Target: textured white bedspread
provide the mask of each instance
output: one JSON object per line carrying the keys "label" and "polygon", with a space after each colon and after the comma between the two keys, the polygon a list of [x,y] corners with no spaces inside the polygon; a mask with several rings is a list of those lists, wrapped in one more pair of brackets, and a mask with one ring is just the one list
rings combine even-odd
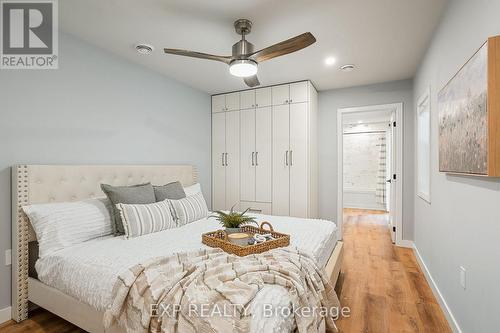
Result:
{"label": "textured white bedspread", "polygon": [[[95,308],[100,311],[104,311],[112,302],[111,296],[113,287],[119,274],[132,266],[149,258],[168,255],[176,252],[194,250],[206,246],[201,243],[201,234],[221,228],[214,219],[203,219],[178,228],[129,239],[121,237],[105,237],[89,241],[64,249],[37,261],[36,268],[40,281],[65,293]],[[318,220],[263,215],[255,214],[257,221],[269,221],[276,230],[291,235],[291,246],[300,248],[312,254],[320,266],[325,265],[333,250],[337,240],[336,235],[337,227],[332,221]],[[286,290],[274,288],[260,294],[259,303],[287,303]],[[276,328],[276,322],[272,323],[273,328],[269,331],[288,331],[289,321],[284,320],[278,325],[282,328]],[[256,321],[257,325],[262,326],[266,325],[266,321]],[[266,330],[266,327],[253,328],[258,330]]]}

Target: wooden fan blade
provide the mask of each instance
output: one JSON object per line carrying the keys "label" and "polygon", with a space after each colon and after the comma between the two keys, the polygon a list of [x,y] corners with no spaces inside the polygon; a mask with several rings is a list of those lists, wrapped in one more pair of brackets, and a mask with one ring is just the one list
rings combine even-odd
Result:
{"label": "wooden fan blade", "polygon": [[297,51],[306,47],[316,42],[315,37],[309,32],[307,32],[271,46],[258,51],[253,53],[250,58],[258,62],[260,62],[291,53]]}
{"label": "wooden fan blade", "polygon": [[245,82],[247,86],[252,87],[259,86],[260,84],[259,80],[258,79],[257,75],[252,75],[254,76],[246,77],[244,78],[244,82]]}
{"label": "wooden fan blade", "polygon": [[232,61],[232,57],[228,56],[223,56],[215,55],[204,53],[192,51],[179,49],[174,49],[164,48],[164,52],[168,54],[171,54],[185,56],[204,59],[211,60],[219,61],[228,64]]}

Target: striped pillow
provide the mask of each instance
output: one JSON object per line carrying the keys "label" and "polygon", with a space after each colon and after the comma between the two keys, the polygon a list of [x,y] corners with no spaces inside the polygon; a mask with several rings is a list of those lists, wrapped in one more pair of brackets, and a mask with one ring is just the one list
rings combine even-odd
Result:
{"label": "striped pillow", "polygon": [[171,212],[170,205],[167,199],[160,202],[149,204],[124,204],[120,203],[116,205],[117,208],[120,212],[124,227],[126,237],[131,238],[176,227],[176,224]]}
{"label": "striped pillow", "polygon": [[82,201],[54,203],[36,204],[22,207],[29,219],[36,234],[39,245],[39,257],[42,258],[52,254],[56,251],[74,245],[96,238],[111,235],[113,232],[111,217],[109,212],[110,206],[109,200],[104,199],[91,199]]}
{"label": "striped pillow", "polygon": [[173,212],[177,220],[177,225],[180,226],[199,220],[208,216],[208,210],[203,194],[200,192],[196,194],[179,200],[170,200],[173,210]]}

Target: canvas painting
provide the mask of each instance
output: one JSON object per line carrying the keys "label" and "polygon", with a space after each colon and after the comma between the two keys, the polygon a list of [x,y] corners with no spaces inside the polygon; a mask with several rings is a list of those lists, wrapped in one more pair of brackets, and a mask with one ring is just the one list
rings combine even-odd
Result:
{"label": "canvas painting", "polygon": [[438,97],[439,119],[439,170],[443,172],[474,174],[487,174],[488,152],[487,94],[487,66],[488,48],[486,43],[464,66],[440,92]]}

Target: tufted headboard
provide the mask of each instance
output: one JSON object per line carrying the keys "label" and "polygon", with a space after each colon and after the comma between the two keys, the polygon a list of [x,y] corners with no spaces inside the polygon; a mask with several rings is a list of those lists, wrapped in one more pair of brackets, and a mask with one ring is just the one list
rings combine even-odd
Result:
{"label": "tufted headboard", "polygon": [[105,196],[100,187],[101,183],[116,185],[128,185],[149,182],[159,186],[174,181],[179,181],[185,186],[191,185],[197,182],[197,171],[195,167],[190,165],[156,165],[148,166],[132,165],[128,166],[122,165],[17,165],[12,168],[12,296],[12,318],[18,321],[26,319],[28,315],[28,275],[30,258],[28,242],[37,240],[27,218],[22,210],[22,206],[37,203],[60,202],[74,201]]}

